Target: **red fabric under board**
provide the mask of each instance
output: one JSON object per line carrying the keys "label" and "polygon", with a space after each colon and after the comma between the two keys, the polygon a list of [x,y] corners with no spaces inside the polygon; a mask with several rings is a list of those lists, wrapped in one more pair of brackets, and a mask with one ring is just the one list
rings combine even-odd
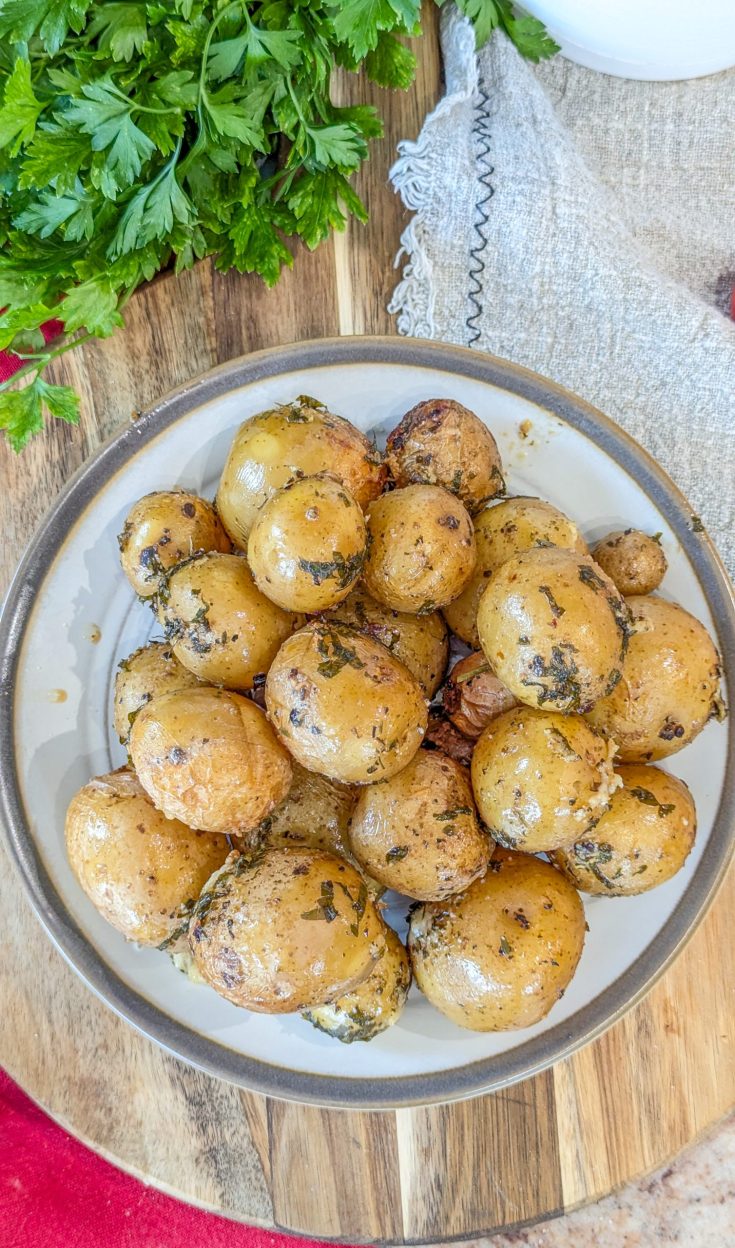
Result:
{"label": "red fabric under board", "polygon": [[188,1206],[145,1185],[106,1162],[55,1124],[0,1070],[0,1248],[308,1248],[315,1243],[248,1227]]}
{"label": "red fabric under board", "polygon": [[[23,362],[10,352],[0,351],[0,382],[9,379],[21,366]],[[60,335],[63,330],[63,324],[57,320],[52,320],[42,326],[43,337],[47,343]],[[0,1248],[6,1248],[2,1244]]]}

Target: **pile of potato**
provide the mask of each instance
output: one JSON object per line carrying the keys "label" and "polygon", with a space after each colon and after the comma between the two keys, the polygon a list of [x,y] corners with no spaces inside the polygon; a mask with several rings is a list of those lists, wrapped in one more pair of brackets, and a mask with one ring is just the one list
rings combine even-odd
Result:
{"label": "pile of potato", "polygon": [[[340,1041],[369,1040],[399,1018],[413,977],[430,1002],[458,1024],[481,1032],[526,1027],[540,1021],[567,988],[582,953],[586,921],[579,891],[611,897],[645,892],[680,870],[694,842],[697,815],[686,784],[651,764],[685,747],[721,709],[719,655],[705,627],[680,607],[653,595],[667,570],[659,541],[633,530],[610,534],[590,552],[576,524],[548,503],[536,498],[506,497],[498,446],[479,418],[451,399],[423,401],[404,416],[381,455],[357,429],[312,398],[302,397],[245,421],[234,439],[214,505],[179,489],[150,494],[133,505],[120,536],[121,565],[136,593],[153,608],[164,635],[122,661],[115,689],[114,725],[129,754],[129,766],[90,781],[71,801],[66,822],[67,854],[83,889],[105,918],[131,941],[167,950],[181,968],[239,1006],[261,1012],[299,1012]],[[407,949],[384,919],[381,896],[389,888],[412,899]]]}

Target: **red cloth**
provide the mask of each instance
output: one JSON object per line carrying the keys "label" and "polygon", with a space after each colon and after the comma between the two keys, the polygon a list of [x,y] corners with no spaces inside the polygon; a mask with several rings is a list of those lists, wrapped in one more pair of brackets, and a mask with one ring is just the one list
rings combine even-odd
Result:
{"label": "red cloth", "polygon": [[254,1229],[193,1208],[139,1182],[103,1160],[56,1125],[0,1070],[0,1248],[224,1248],[306,1248],[315,1242]]}
{"label": "red cloth", "polygon": [[[0,351],[0,382],[9,379],[22,365],[23,361],[19,360],[17,356],[10,352]],[[43,337],[47,343],[61,334],[63,330],[63,323],[57,320],[52,320],[42,326]],[[2,1248],[6,1248],[3,1243]]]}

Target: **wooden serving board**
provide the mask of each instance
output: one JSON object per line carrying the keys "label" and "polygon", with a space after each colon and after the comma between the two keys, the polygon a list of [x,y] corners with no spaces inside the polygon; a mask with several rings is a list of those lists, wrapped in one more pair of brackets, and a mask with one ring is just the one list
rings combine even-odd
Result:
{"label": "wooden serving board", "polygon": [[[28,1093],[75,1135],[125,1169],[188,1201],[250,1223],[346,1241],[425,1242],[475,1236],[547,1217],[591,1200],[664,1161],[728,1110],[735,1100],[732,951],[735,941],[735,870],[685,951],[644,1001],[598,1041],[543,1075],[491,1096],[448,1106],[370,1114],[303,1107],[248,1094],[188,1067],[136,1033],[94,997],[45,938],[6,863],[0,875],[2,925],[0,1062]],[[0,444],[1,586],[3,590],[27,539],[66,479],[109,433],[170,388],[219,362],[263,346],[334,333],[394,333],[385,308],[396,278],[392,266],[405,216],[385,177],[398,138],[414,135],[441,91],[438,46],[433,22],[420,50],[418,87],[405,97],[337,83],[342,96],[374,97],[387,121],[387,137],[375,151],[360,188],[372,212],[369,227],[356,226],[314,255],[301,253],[277,290],[268,294],[258,280],[217,275],[207,262],[177,280],[162,280],[137,296],[128,309],[126,331],[66,356],[56,375],[82,391],[84,412],[78,431],[59,425],[17,459]]]}

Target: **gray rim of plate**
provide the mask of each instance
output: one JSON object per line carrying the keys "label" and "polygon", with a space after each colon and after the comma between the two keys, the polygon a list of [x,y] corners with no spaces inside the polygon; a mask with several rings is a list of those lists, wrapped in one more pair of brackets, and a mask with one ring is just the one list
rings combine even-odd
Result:
{"label": "gray rim of plate", "polygon": [[517,395],[550,412],[595,443],[637,482],[665,517],[698,576],[715,623],[726,676],[735,677],[735,604],[729,580],[707,535],[691,530],[692,508],[657,463],[609,418],[555,383],[510,362],[461,347],[406,338],[368,337],[318,340],[268,349],[228,362],[175,390],[100,447],[68,482],[29,545],[9,589],[0,620],[0,807],[5,842],[38,918],[55,945],[88,986],[121,1017],[176,1056],[217,1077],[265,1095],[319,1106],[379,1110],[458,1100],[496,1090],[539,1073],[600,1035],[641,999],[678,954],[711,904],[732,852],[735,821],[735,766],[732,719],[729,728],[729,756],[724,786],[715,823],[695,875],[667,923],[642,954],[610,987],[563,1023],[503,1054],[450,1070],[411,1076],[341,1078],[295,1071],[242,1055],[183,1026],[124,984],[87,940],[55,891],[29,831],[19,789],[14,754],[14,702],[16,669],[30,615],[47,573],[76,520],[94,502],[99,488],[153,439],[185,415],[235,389],[272,376],[326,366],[378,364],[442,370],[490,384]]}

